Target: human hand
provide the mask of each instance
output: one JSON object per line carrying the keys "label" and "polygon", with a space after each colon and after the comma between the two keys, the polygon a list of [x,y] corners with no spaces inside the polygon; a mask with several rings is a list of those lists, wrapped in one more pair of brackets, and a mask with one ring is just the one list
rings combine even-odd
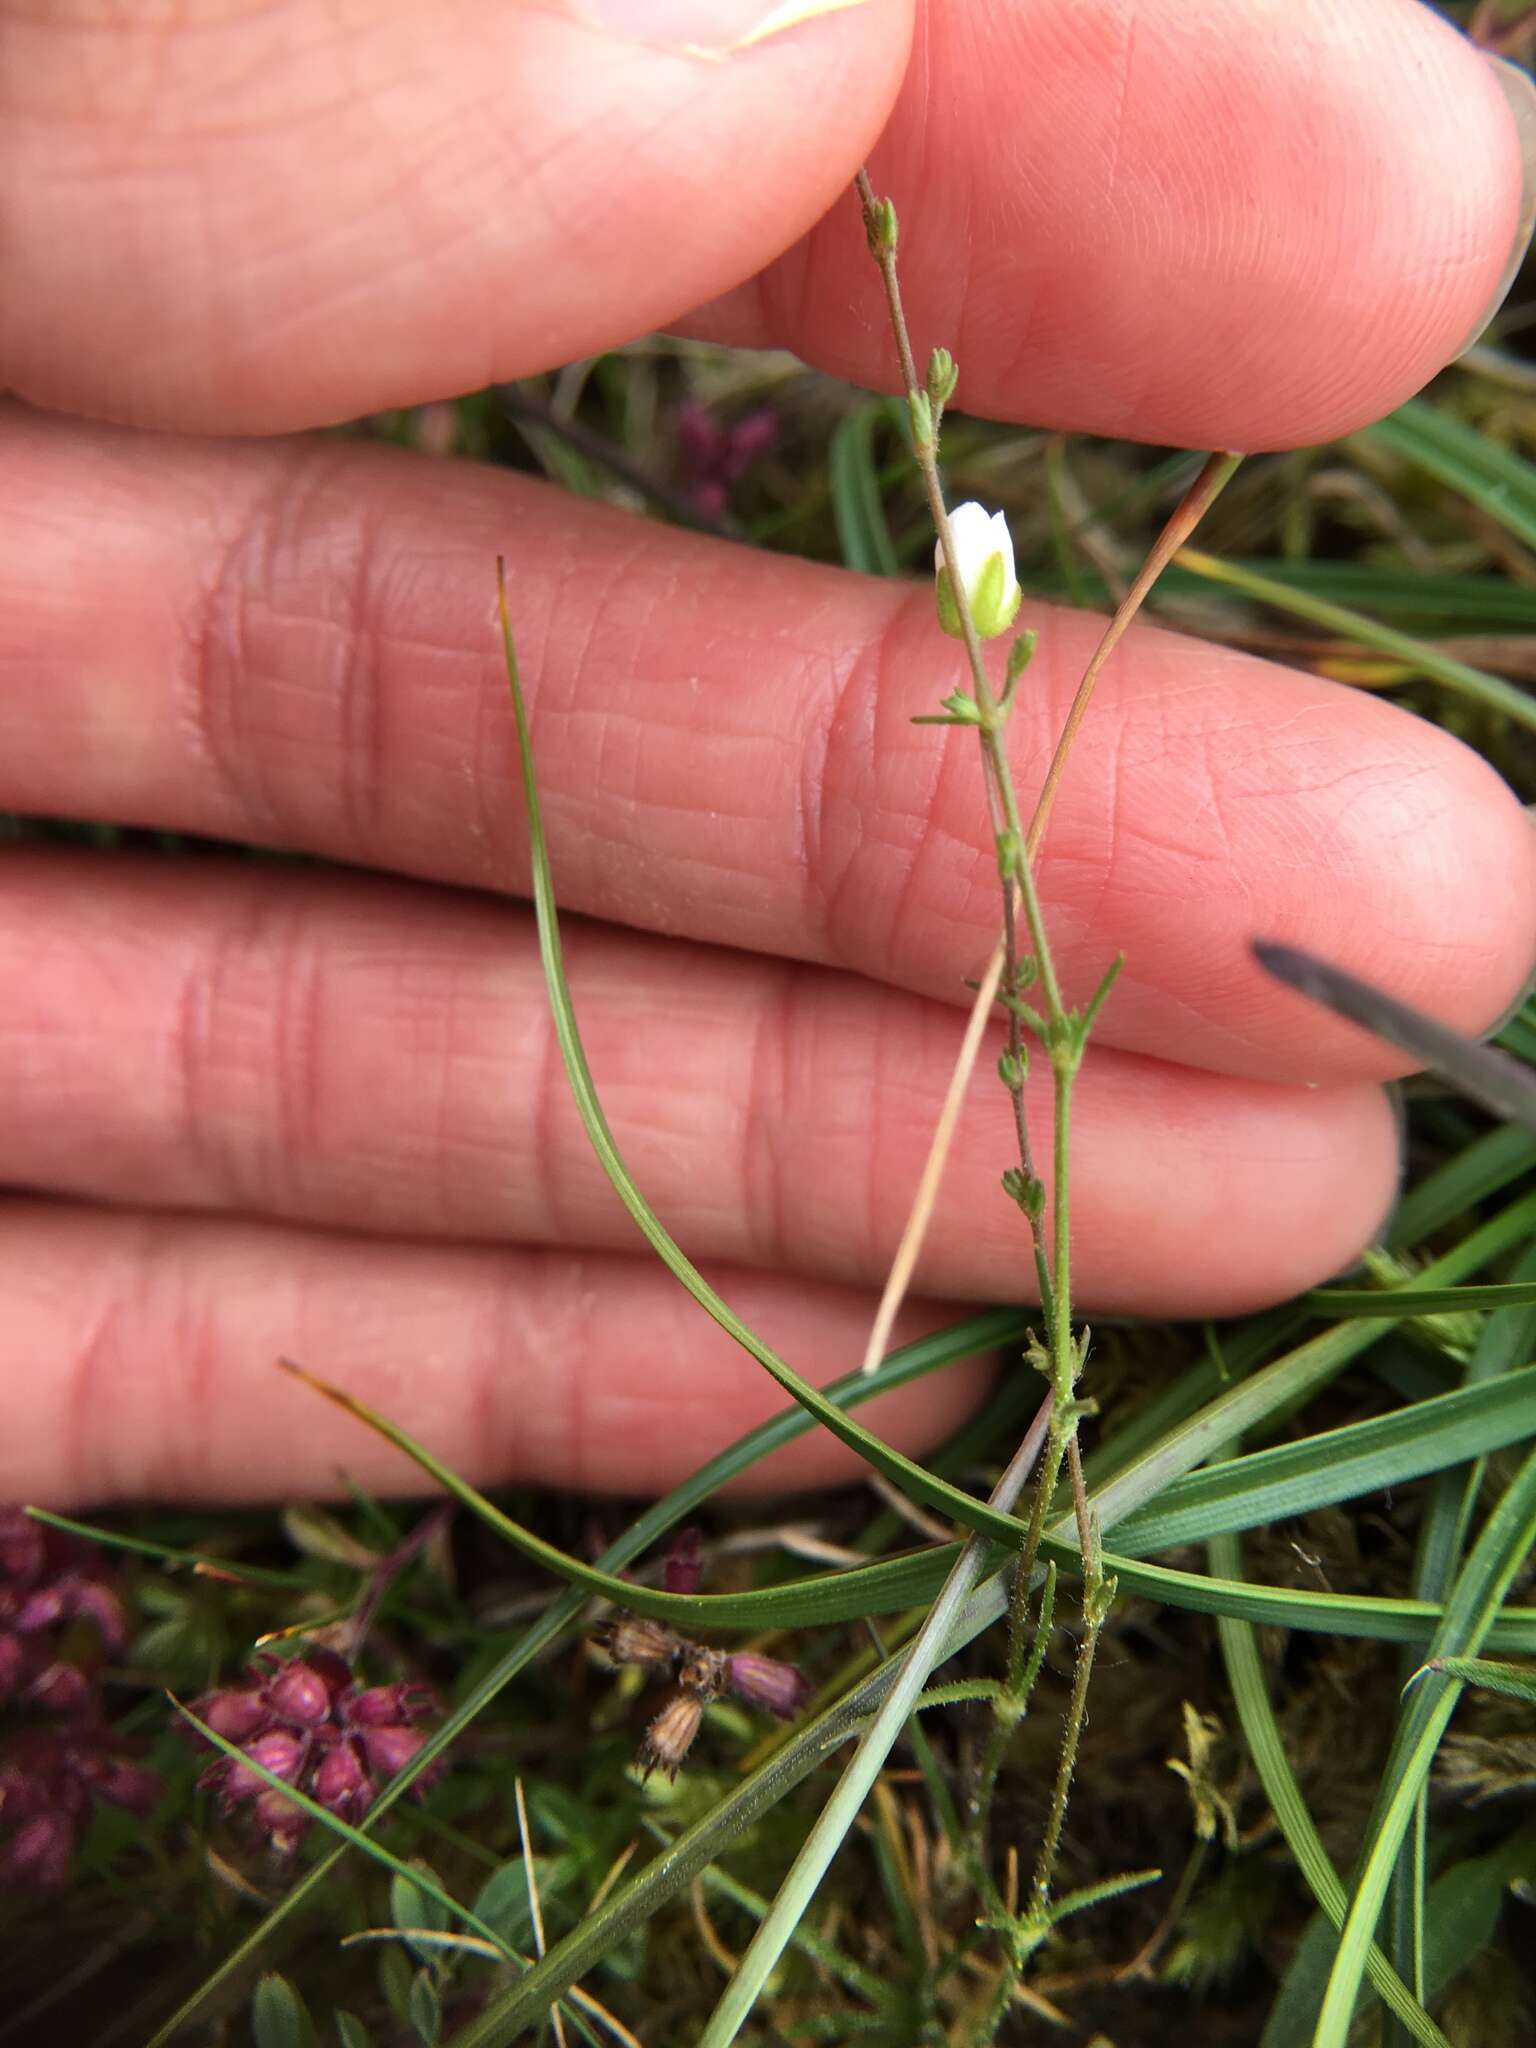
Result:
{"label": "human hand", "polygon": [[[82,3],[65,10],[0,4],[6,269],[0,375],[26,402],[0,413],[0,805],[305,850],[358,872],[28,848],[8,853],[0,902],[0,1139],[7,1179],[0,1354],[9,1399],[0,1500],[325,1492],[343,1465],[373,1487],[411,1486],[411,1467],[271,1369],[286,1352],[379,1405],[469,1476],[658,1492],[783,1398],[643,1254],[588,1149],[553,1050],[525,888],[526,840],[493,616],[492,558],[506,553],[554,862],[577,1006],[608,1112],[641,1186],[746,1317],[812,1378],[857,1359],[997,916],[997,888],[973,748],[908,723],[948,686],[930,595],[649,525],[509,475],[325,439],[245,440],[514,378],[661,326],[792,349],[846,377],[890,387],[894,371],[848,183],[863,158],[900,211],[906,302],[918,334],[951,345],[978,414],[1199,447],[1271,448],[1327,439],[1387,411],[1466,343],[1499,289],[1522,211],[1518,136],[1492,71],[1440,21],[1407,0],[932,3],[910,59],[903,0],[874,0],[708,62],[673,46],[751,20],[752,6],[613,6],[632,32],[605,34],[582,0],[481,9],[196,5],[161,27]],[[1385,1049],[1265,980],[1245,952],[1254,932],[1313,948],[1472,1031],[1506,1007],[1532,965],[1536,834],[1498,777],[1455,741],[1373,697],[1148,629],[1109,665],[1054,813],[1039,876],[1070,999],[1127,956],[1080,1082],[1074,1162],[1077,1290],[1087,1308],[1220,1316],[1282,1296],[1346,1264],[1388,1210],[1398,1170]],[[995,1190],[1008,1150],[1007,1098],[976,1086],[904,1330],[934,1319],[933,1300],[1019,1297],[1029,1271],[1017,1215]],[[1099,624],[1048,612],[1011,735],[1025,792],[1037,781]],[[868,1411],[897,1443],[931,1440],[976,1397],[976,1374],[953,1372]],[[771,1474],[780,1484],[847,1471],[842,1448],[809,1436]]]}

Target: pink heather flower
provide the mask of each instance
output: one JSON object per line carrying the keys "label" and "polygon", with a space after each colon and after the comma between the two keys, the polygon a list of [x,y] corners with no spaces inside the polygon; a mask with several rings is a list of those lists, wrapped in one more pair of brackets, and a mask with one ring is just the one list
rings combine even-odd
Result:
{"label": "pink heather flower", "polygon": [[366,1768],[359,1744],[343,1740],[323,1756],[315,1771],[311,1787],[312,1795],[320,1804],[350,1823],[355,1823],[366,1811],[375,1796],[376,1787]]}
{"label": "pink heather flower", "polygon": [[796,1666],[758,1653],[744,1652],[730,1655],[727,1666],[727,1681],[731,1690],[740,1698],[782,1719],[792,1719],[803,1707],[810,1691],[808,1682]]}
{"label": "pink heather flower", "polygon": [[699,1553],[699,1531],[693,1527],[685,1527],[677,1532],[664,1566],[663,1581],[665,1590],[670,1593],[690,1595],[697,1591],[702,1575],[702,1565]]}
{"label": "pink heather flower", "polygon": [[[346,1822],[355,1824],[375,1801],[379,1781],[391,1778],[419,1751],[426,1737],[415,1721],[436,1708],[436,1697],[427,1686],[405,1683],[364,1688],[358,1685],[349,1664],[334,1651],[316,1647],[289,1661],[264,1656],[248,1673],[246,1683],[212,1692],[195,1705],[199,1718],[252,1759]],[[237,1758],[222,1754],[206,1768],[199,1783],[214,1794],[225,1814],[244,1807],[276,1852],[286,1854],[296,1848],[310,1824],[310,1816]],[[419,1796],[436,1770],[424,1774],[412,1788]]]}
{"label": "pink heather flower", "polygon": [[58,1891],[66,1884],[76,1839],[71,1819],[63,1814],[39,1814],[19,1825],[0,1851],[0,1887],[18,1890]]}
{"label": "pink heather flower", "polygon": [[329,1717],[339,1687],[325,1671],[298,1658],[282,1668],[265,1687],[265,1699],[271,1712],[281,1720],[306,1725],[318,1725]]}
{"label": "pink heather flower", "polygon": [[392,1779],[421,1748],[426,1738],[424,1731],[399,1725],[366,1728],[361,1737],[363,1750],[370,1768],[378,1776]]}
{"label": "pink heather flower", "polygon": [[772,409],[761,408],[728,427],[722,426],[707,408],[692,398],[681,407],[677,425],[677,441],[684,484],[693,506],[707,517],[717,519],[725,515],[730,488],[777,438],[779,422]]}
{"label": "pink heather flower", "polygon": [[81,1619],[93,1623],[100,1653],[120,1650],[127,1633],[122,1606],[107,1582],[89,1545],[36,1523],[18,1508],[0,1508],[0,1699],[60,1716],[85,1715],[94,1709],[93,1670],[73,1645],[65,1656],[54,1639],[56,1632]]}
{"label": "pink heather flower", "polygon": [[97,1724],[25,1727],[9,1742],[0,1770],[0,1826],[12,1830],[0,1849],[0,1887],[56,1889],[64,1884],[75,1845],[88,1826],[94,1802],[102,1800],[142,1815],[150,1812],[159,1796],[159,1781],[155,1774],[127,1760],[110,1728]]}
{"label": "pink heather flower", "polygon": [[[0,1742],[0,1887],[54,1890],[66,1883],[71,1857],[98,1800],[147,1814],[159,1796],[159,1782],[152,1773],[126,1760],[122,1744],[102,1719],[96,1672],[102,1656],[120,1650],[127,1634],[124,1612],[92,1545],[41,1525],[16,1508],[0,1507],[0,1705],[19,1707],[29,1716]],[[75,1623],[88,1622],[96,1643],[76,1639]]]}

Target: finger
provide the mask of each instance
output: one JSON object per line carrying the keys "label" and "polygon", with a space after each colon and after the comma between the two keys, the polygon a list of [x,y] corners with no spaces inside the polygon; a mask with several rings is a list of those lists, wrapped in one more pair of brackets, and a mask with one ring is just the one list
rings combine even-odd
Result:
{"label": "finger", "polygon": [[[275,1367],[285,1355],[377,1408],[474,1484],[535,1483],[656,1497],[786,1401],[776,1383],[704,1315],[657,1263],[646,1258],[372,1241],[229,1220],[164,1217],[16,1200],[0,1205],[7,1283],[0,1342],[11,1426],[0,1441],[0,1497],[56,1507],[121,1499],[293,1500],[341,1494],[347,1477],[380,1493],[421,1493],[426,1482],[405,1456]],[[717,1269],[711,1274],[753,1328],[810,1378],[824,1382],[852,1369],[867,1337],[874,1299],[851,1289]],[[867,1424],[909,1452],[931,1446],[971,1410],[990,1369],[980,1361],[934,1374],[863,1409]],[[817,1430],[754,1469],[743,1490],[845,1482],[863,1468],[850,1451]],[[904,1342],[946,1320],[932,1306],[910,1306],[897,1341]]]}
{"label": "finger", "polygon": [[[890,361],[856,218],[846,201],[806,239],[885,125],[873,168],[902,211],[907,292],[915,330],[956,349],[966,405],[987,415],[1205,446],[1261,447],[1325,439],[1382,412],[1439,368],[1485,318],[1522,215],[1519,147],[1509,107],[1476,54],[1415,0],[1318,0],[1262,11],[1233,0],[933,1],[902,84],[911,19],[899,0],[830,15],[714,63],[682,54],[675,10],[655,41],[597,30],[591,8],[524,5],[477,13],[473,37],[444,35],[438,8],[407,4],[342,27],[293,0],[272,10],[84,28],[12,6],[4,14],[27,112],[0,136],[9,289],[0,321],[0,377],[39,402],[155,424],[270,431],[464,390],[597,351],[731,293],[692,324],[699,332],[788,344],[857,381],[890,380]],[[700,3],[701,38],[727,45],[760,10]]]}
{"label": "finger", "polygon": [[[416,889],[245,867],[84,857],[15,859],[0,913],[0,983],[17,992],[0,1018],[0,1068],[26,1080],[0,1098],[0,1154],[14,1183],[128,1204],[252,1211],[344,1230],[630,1250],[636,1236],[582,1129],[558,1058],[530,915]],[[950,1009],[849,977],[577,925],[566,933],[576,1007],[607,1116],[639,1185],[690,1254],[878,1287],[894,1254],[954,1059],[959,1023]],[[1084,1065],[1073,1115],[1074,1280],[1089,1308],[1169,1316],[1237,1314],[1291,1294],[1340,1270],[1378,1228],[1395,1193],[1399,1154],[1390,1106],[1377,1088],[1283,1089],[1106,1051]],[[929,1296],[1013,1299],[1034,1293],[1026,1227],[997,1184],[1018,1153],[1009,1100],[993,1073],[997,1041],[967,1107],[916,1283]],[[1027,1090],[1037,1158],[1052,1157],[1051,1076],[1041,1071]]]}
{"label": "finger", "polygon": [[912,27],[909,0],[884,0],[809,22],[717,61],[678,47],[692,41],[728,48],[770,11],[768,0],[697,0],[694,37],[677,6],[648,34],[644,8],[609,8],[618,26],[603,30],[598,5],[525,0],[446,17],[434,0],[343,12],[295,0],[251,10],[210,1],[173,11],[100,10],[96,21],[3,0],[0,25],[15,113],[0,132],[0,205],[8,284],[0,314],[0,383],[41,404],[152,424],[259,433],[471,389],[603,349],[662,324],[776,256],[848,183],[896,95]]}
{"label": "finger", "polygon": [[[490,888],[528,886],[523,802],[493,607],[492,557],[506,551],[557,889],[566,906],[609,920],[829,964],[956,1002],[991,951],[1000,901],[974,742],[910,725],[959,679],[926,592],[684,536],[502,474],[359,447],[159,442],[12,413],[0,419],[0,679],[0,806],[177,828]],[[1536,924],[1536,833],[1501,780],[1467,748],[1379,699],[1208,645],[1145,630],[1110,661],[1062,787],[1040,863],[1040,886],[1069,999],[1085,1000],[1117,952],[1127,965],[1100,1025],[1104,1044],[1263,1078],[1334,1082],[1401,1071],[1399,1057],[1339,1020],[1311,1016],[1249,958],[1255,934],[1321,955],[1459,1028],[1480,1031],[1512,1000],[1529,971]],[[1041,645],[1009,729],[1022,804],[1030,804],[1100,623],[1040,607]]]}
{"label": "finger", "polygon": [[[1321,442],[1368,423],[1416,391],[1487,324],[1530,229],[1532,182],[1505,92],[1477,51],[1419,0],[1302,0],[1280,9],[1231,0],[1023,0],[985,10],[936,6],[870,168],[876,189],[897,205],[903,294],[914,335],[949,346],[961,367],[960,405],[983,416],[1201,448],[1260,449]],[[861,274],[858,211],[849,196],[769,268],[687,322],[687,331],[723,341],[789,347],[837,375],[900,389],[894,353]],[[1526,80],[1510,88],[1536,104]]]}

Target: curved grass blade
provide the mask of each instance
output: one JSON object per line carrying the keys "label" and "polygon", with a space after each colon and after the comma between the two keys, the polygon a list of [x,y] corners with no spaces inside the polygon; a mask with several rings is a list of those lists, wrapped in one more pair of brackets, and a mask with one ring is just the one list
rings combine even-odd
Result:
{"label": "curved grass blade", "polygon": [[[1118,1541],[1106,1568],[1125,1574],[1126,1586],[1164,1604],[1210,1612],[1237,1611],[1303,1628],[1423,1641],[1440,1613],[1433,1605],[1238,1584],[1224,1595],[1201,1576],[1138,1566],[1136,1558],[1233,1528],[1244,1528],[1385,1487],[1536,1434],[1536,1366],[1503,1380],[1430,1398],[1389,1415],[1211,1466],[1162,1488],[1153,1504],[1115,1523]],[[677,1594],[635,1583],[565,1553],[518,1523],[368,1405],[290,1364],[288,1369],[394,1444],[513,1547],[573,1586],[642,1614],[694,1627],[822,1626],[906,1608],[932,1597],[958,1554],[959,1544],[946,1544],[872,1564],[732,1594]],[[1075,1567],[1075,1541],[1051,1535],[1046,1546],[1064,1569]],[[989,1563],[997,1569],[1010,1552],[993,1545]],[[1331,1462],[1312,1469],[1323,1452]]]}
{"label": "curved grass blade", "polygon": [[695,1301],[803,1407],[833,1434],[921,1504],[948,1513],[963,1526],[1018,1549],[1027,1534],[1023,1521],[996,1512],[934,1475],[852,1421],[790,1367],[742,1322],[687,1258],[643,1196],[624,1163],[602,1109],[581,1040],[565,974],[551,870],[533,764],[530,736],[508,610],[504,561],[497,559],[499,610],[528,819],[537,926],[546,988],[569,1084],[586,1133],[609,1180],[648,1243]]}

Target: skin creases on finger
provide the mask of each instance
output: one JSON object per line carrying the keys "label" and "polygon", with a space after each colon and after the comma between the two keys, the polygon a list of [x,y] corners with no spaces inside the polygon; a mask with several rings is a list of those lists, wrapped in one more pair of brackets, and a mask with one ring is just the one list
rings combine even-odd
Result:
{"label": "skin creases on finger", "polygon": [[[27,682],[0,694],[0,802],[12,810],[160,825],[493,890],[527,889],[528,837],[494,610],[494,559],[505,554],[557,892],[563,906],[620,923],[821,963],[959,1003],[994,942],[1000,901],[974,742],[910,723],[954,686],[953,654],[933,623],[931,593],[681,534],[502,473],[326,441],[242,446],[163,440],[55,422],[0,410],[0,462],[14,487],[0,504],[0,667]],[[1403,1071],[1391,1051],[1276,986],[1248,955],[1254,935],[1304,947],[1465,1031],[1485,1029],[1530,973],[1536,918],[1536,835],[1511,792],[1469,748],[1374,696],[1150,628],[1130,634],[1107,667],[1051,817],[1039,879],[1068,1000],[1085,1001],[1116,952],[1127,956],[1100,1042],[1257,1078],[1333,1083]],[[1041,637],[1009,730],[1022,804],[1029,805],[1102,624],[1091,615],[1031,606]]]}
{"label": "skin creases on finger", "polygon": [[[961,368],[960,406],[987,418],[1206,449],[1260,450],[1319,443],[1363,426],[1412,395],[1460,351],[1487,314],[1519,227],[1522,203],[1521,134],[1489,65],[1453,26],[1418,0],[1289,0],[1282,6],[1203,0],[1019,0],[1019,4],[935,6],[869,170],[877,191],[897,207],[904,298],[914,334],[948,345]],[[849,197],[765,271],[690,318],[688,333],[739,344],[784,346],[850,381],[899,389],[891,340],[846,281],[861,229]]]}
{"label": "skin creases on finger", "polygon": [[[911,6],[899,0],[822,14],[717,61],[678,49],[670,25],[635,6],[606,10],[574,0],[510,0],[457,17],[434,0],[336,9],[297,0],[166,8],[16,6],[0,3],[8,117],[0,133],[0,196],[8,288],[0,314],[0,385],[46,407],[195,432],[265,433],[326,424],[534,374],[658,329],[771,260],[827,209],[881,129],[900,82],[911,34]],[[751,30],[746,8],[691,10],[733,43]]]}
{"label": "skin creases on finger", "polygon": [[[62,1509],[144,1498],[232,1501],[337,1497],[349,1479],[383,1494],[421,1493],[427,1483],[406,1456],[275,1365],[286,1356],[385,1414],[474,1485],[525,1482],[654,1498],[749,1428],[787,1406],[779,1386],[700,1311],[656,1261],[628,1255],[404,1243],[300,1231],[242,1220],[150,1215],[15,1199],[0,1204],[5,1279],[0,1351],[11,1425],[0,1445],[0,1496]],[[806,1376],[823,1384],[856,1366],[874,1307],[864,1291],[713,1267],[709,1275],[753,1328]],[[916,1454],[959,1424],[991,1377],[992,1360],[979,1359],[930,1375],[863,1408],[862,1420],[900,1448]],[[742,1491],[846,1482],[866,1468],[819,1428],[754,1470]],[[905,1310],[898,1344],[953,1319],[930,1303]]]}
{"label": "skin creases on finger", "polygon": [[[14,856],[0,908],[0,981],[16,991],[0,1014],[0,1069],[27,1075],[27,1086],[0,1095],[0,1155],[18,1183],[128,1205],[234,1211],[399,1236],[629,1249],[634,1232],[581,1126],[555,1046],[533,919],[526,910],[404,885],[271,866],[42,852]],[[960,1022],[951,1008],[846,975],[570,921],[564,931],[573,999],[604,1110],[637,1183],[690,1253],[871,1287],[885,1280],[953,1063]],[[1073,1131],[1074,1267],[1078,1294],[1091,1310],[1166,1315],[1239,1314],[1324,1279],[1352,1259],[1389,1206],[1398,1169],[1394,1122],[1377,1088],[1287,1089],[1091,1047],[1077,1092]],[[998,1300],[1032,1292],[1024,1227],[997,1178],[1018,1157],[1011,1108],[987,1058],[966,1105],[916,1284],[931,1296]],[[1051,1077],[1038,1072],[1027,1090],[1035,1154],[1052,1156]]]}
{"label": "skin creases on finger", "polygon": [[[1472,332],[1505,264],[1520,209],[1519,140],[1507,105],[1475,50],[1418,0],[1071,0],[930,0],[918,19],[902,0],[825,13],[715,63],[646,45],[645,9],[588,5],[539,0],[474,10],[474,34],[453,34],[432,0],[341,10],[277,0],[257,8],[0,7],[12,97],[0,141],[8,293],[0,310],[0,383],[48,406],[199,432],[265,432],[322,424],[529,375],[693,316],[696,331],[795,351],[859,383],[891,382],[890,346],[861,275],[863,237],[845,192],[865,156],[900,210],[907,296],[916,332],[951,346],[963,368],[962,402],[979,415],[1199,447],[1311,444],[1365,423],[1426,382]],[[733,5],[720,29],[738,43],[743,22]]]}

